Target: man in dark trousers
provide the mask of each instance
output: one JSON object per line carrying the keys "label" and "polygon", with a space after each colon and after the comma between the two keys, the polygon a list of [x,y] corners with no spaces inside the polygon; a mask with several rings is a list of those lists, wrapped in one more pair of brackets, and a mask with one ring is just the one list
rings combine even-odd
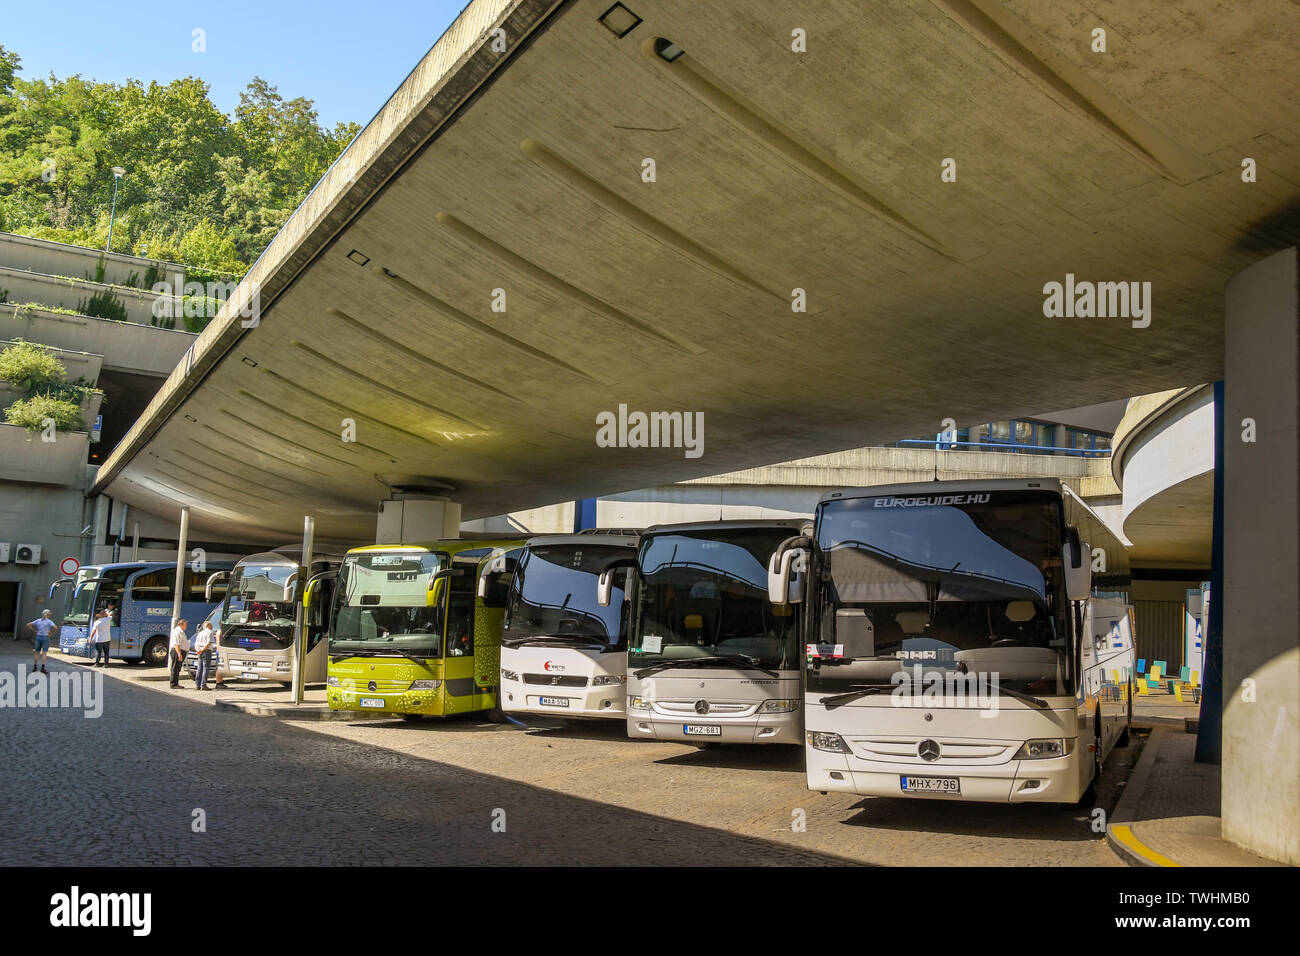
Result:
{"label": "man in dark trousers", "polygon": [[187,621],[182,618],[177,620],[176,625],[171,632],[169,650],[171,662],[170,679],[170,688],[180,688],[179,680],[186,656],[189,650],[189,640],[186,634]]}

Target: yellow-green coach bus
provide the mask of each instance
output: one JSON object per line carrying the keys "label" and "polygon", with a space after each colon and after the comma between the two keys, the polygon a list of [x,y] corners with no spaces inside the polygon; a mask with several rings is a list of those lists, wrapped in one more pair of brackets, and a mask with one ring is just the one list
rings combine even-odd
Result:
{"label": "yellow-green coach bus", "polygon": [[348,550],[340,568],[331,615],[326,695],[331,709],[392,713],[412,718],[497,710],[503,609],[484,606],[478,586],[481,573],[494,582],[500,576],[508,587],[509,573],[524,544],[524,539],[483,538],[444,540],[415,545],[374,545]]}

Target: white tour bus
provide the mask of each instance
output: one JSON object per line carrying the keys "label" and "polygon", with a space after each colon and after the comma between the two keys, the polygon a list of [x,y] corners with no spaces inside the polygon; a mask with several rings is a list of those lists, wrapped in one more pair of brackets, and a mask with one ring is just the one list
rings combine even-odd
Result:
{"label": "white tour bus", "polygon": [[624,719],[629,607],[625,599],[626,581],[635,572],[637,535],[606,533],[534,537],[528,541],[511,578],[489,568],[479,582],[485,605],[506,607],[501,646],[500,702],[503,712],[560,716]]}
{"label": "white tour bus", "polygon": [[325,683],[328,656],[327,634],[330,599],[341,555],[330,552],[314,552],[307,582],[298,581],[301,546],[288,546],[240,558],[233,570],[217,572],[208,579],[209,591],[225,577],[228,581],[218,640],[219,674],[223,681],[238,679],[291,683],[298,605],[303,603],[307,638],[302,683]]}
{"label": "white tour bus", "polygon": [[1081,802],[1089,798],[1107,753],[1128,737],[1134,679],[1134,642],[1131,613],[1124,602],[1097,597],[1092,588],[1125,589],[1129,578],[1126,548],[1091,509],[1058,480],[963,481],[886,486],[829,492],[820,499],[811,536],[787,542],[768,568],[771,601],[802,601],[808,636],[805,675],[806,774],[809,789],[882,796],[1021,802]]}
{"label": "white tour bus", "polygon": [[808,530],[807,519],[735,520],[655,526],[642,534],[632,595],[633,621],[628,651],[627,730],[631,738],[689,741],[695,743],[765,743],[798,744],[802,743],[801,673],[803,644],[800,620],[791,604],[769,604],[766,587],[768,559],[783,542]]}

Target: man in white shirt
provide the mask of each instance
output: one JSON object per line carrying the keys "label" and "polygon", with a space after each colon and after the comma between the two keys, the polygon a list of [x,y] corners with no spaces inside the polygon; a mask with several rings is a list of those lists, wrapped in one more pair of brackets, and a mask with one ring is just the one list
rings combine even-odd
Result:
{"label": "man in white shirt", "polygon": [[183,618],[177,620],[175,627],[171,630],[169,650],[171,660],[170,687],[178,689],[181,670],[184,664],[185,658],[189,650],[189,640],[186,634],[187,621]]}
{"label": "man in white shirt", "polygon": [[196,634],[193,643],[193,648],[197,657],[195,673],[195,686],[197,690],[208,690],[206,684],[209,671],[211,666],[213,647],[216,636],[209,621],[205,620]]}
{"label": "man in white shirt", "polygon": [[106,609],[101,609],[97,614],[91,630],[91,639],[96,656],[94,666],[101,666],[100,659],[102,654],[102,666],[107,666],[109,661],[109,652],[111,641],[111,621],[110,612]]}

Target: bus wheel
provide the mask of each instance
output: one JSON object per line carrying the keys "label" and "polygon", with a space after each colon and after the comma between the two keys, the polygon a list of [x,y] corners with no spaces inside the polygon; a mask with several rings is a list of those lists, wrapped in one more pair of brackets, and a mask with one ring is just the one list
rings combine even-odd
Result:
{"label": "bus wheel", "polygon": [[167,663],[168,655],[166,637],[156,636],[147,641],[143,649],[141,659],[149,666],[162,666]]}
{"label": "bus wheel", "polygon": [[1127,747],[1130,743],[1130,731],[1132,719],[1132,694],[1130,685],[1130,691],[1127,697],[1127,714],[1126,723],[1116,742],[1116,747]]}

